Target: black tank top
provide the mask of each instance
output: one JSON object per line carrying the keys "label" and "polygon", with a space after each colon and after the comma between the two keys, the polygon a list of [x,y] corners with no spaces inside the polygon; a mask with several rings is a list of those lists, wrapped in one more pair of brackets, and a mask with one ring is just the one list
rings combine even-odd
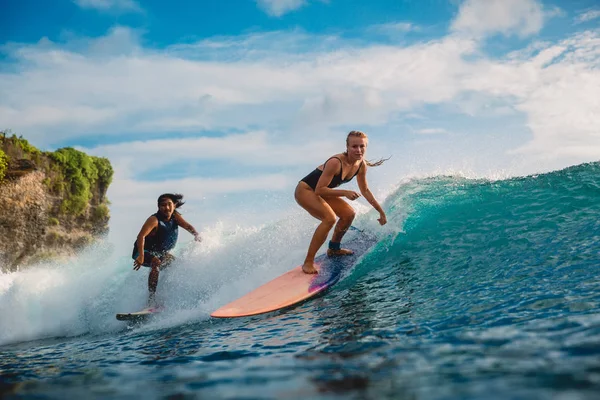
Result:
{"label": "black tank top", "polygon": [[[156,213],[152,215],[158,219],[158,225],[154,234],[146,236],[143,249],[154,253],[164,253],[174,248],[178,238],[178,224],[173,216],[169,221],[165,220],[161,213]],[[137,239],[134,244],[134,254],[137,250]]]}
{"label": "black tank top", "polygon": [[[335,188],[343,184],[351,181],[359,172],[362,167],[362,161],[356,173],[351,177],[346,180],[342,180],[343,172],[343,163],[339,157],[331,157],[324,163],[323,167],[325,168],[326,163],[333,158],[335,158],[339,160],[341,164],[339,174],[334,175],[328,187],[331,188]],[[323,172],[318,167],[310,173],[308,175],[301,179],[301,181],[307,183],[314,191],[316,188],[316,186]]]}

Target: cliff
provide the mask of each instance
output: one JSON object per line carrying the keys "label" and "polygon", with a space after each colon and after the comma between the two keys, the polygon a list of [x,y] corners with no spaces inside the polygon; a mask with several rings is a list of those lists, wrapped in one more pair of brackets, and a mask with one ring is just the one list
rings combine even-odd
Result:
{"label": "cliff", "polygon": [[21,137],[7,137],[6,132],[0,132],[0,270],[9,271],[25,265],[53,258],[73,255],[78,250],[93,242],[107,232],[109,217],[108,201],[105,196],[112,179],[113,171],[110,162],[105,158],[91,156],[72,148],[62,148],[52,152],[43,152],[33,146]]}

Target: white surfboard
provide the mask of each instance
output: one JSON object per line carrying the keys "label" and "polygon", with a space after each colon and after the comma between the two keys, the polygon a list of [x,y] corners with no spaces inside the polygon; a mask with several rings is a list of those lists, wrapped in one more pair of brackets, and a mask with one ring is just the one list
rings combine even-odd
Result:
{"label": "white surfboard", "polygon": [[162,311],[162,307],[149,307],[137,312],[127,313],[116,313],[116,319],[122,321],[140,321],[156,315]]}

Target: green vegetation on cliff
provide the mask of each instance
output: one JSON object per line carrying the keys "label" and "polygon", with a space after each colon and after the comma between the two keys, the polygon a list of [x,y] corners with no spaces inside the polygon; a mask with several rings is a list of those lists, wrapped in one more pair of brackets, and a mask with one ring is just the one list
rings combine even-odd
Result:
{"label": "green vegetation on cliff", "polygon": [[76,217],[82,215],[90,205],[100,207],[92,212],[96,218],[108,218],[108,208],[106,204],[105,193],[112,180],[113,170],[108,159],[100,157],[90,156],[85,153],[70,147],[62,148],[52,152],[43,152],[32,145],[25,139],[14,135],[7,137],[7,131],[0,132],[0,182],[10,176],[20,176],[34,169],[43,170],[47,176],[44,182],[53,194],[62,198],[62,202],[58,211],[63,214],[70,215]]}
{"label": "green vegetation on cliff", "polygon": [[0,182],[3,180],[7,169],[8,169],[8,157],[2,149],[0,149]]}
{"label": "green vegetation on cliff", "polygon": [[113,176],[112,166],[106,158],[90,156],[81,151],[68,147],[51,152],[41,151],[26,140],[11,133],[0,131],[0,215],[0,271],[10,270],[46,259],[73,255],[82,248],[93,242],[108,231],[109,209],[106,193]]}
{"label": "green vegetation on cliff", "polygon": [[50,158],[56,162],[60,167],[60,172],[62,175],[58,181],[68,182],[70,186],[67,191],[68,195],[61,207],[61,211],[67,213],[75,215],[79,215],[86,209],[87,205],[92,199],[93,195],[90,189],[95,184],[107,188],[112,180],[113,171],[109,161],[105,158],[94,157],[72,148],[68,147],[59,149],[52,153],[48,154]]}
{"label": "green vegetation on cliff", "polygon": [[21,137],[17,138],[16,135],[13,134],[10,140],[25,153],[30,155],[39,157],[42,153],[41,151],[32,145],[25,139]]}

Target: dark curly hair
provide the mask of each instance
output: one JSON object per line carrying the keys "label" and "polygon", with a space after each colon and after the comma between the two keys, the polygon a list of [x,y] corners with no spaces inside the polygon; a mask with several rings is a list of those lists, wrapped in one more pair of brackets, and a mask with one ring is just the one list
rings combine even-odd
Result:
{"label": "dark curly hair", "polygon": [[184,195],[180,194],[164,193],[166,194],[162,194],[158,197],[157,204],[160,205],[161,201],[165,199],[170,199],[174,204],[176,209],[180,207],[185,203],[183,200],[183,196]]}

